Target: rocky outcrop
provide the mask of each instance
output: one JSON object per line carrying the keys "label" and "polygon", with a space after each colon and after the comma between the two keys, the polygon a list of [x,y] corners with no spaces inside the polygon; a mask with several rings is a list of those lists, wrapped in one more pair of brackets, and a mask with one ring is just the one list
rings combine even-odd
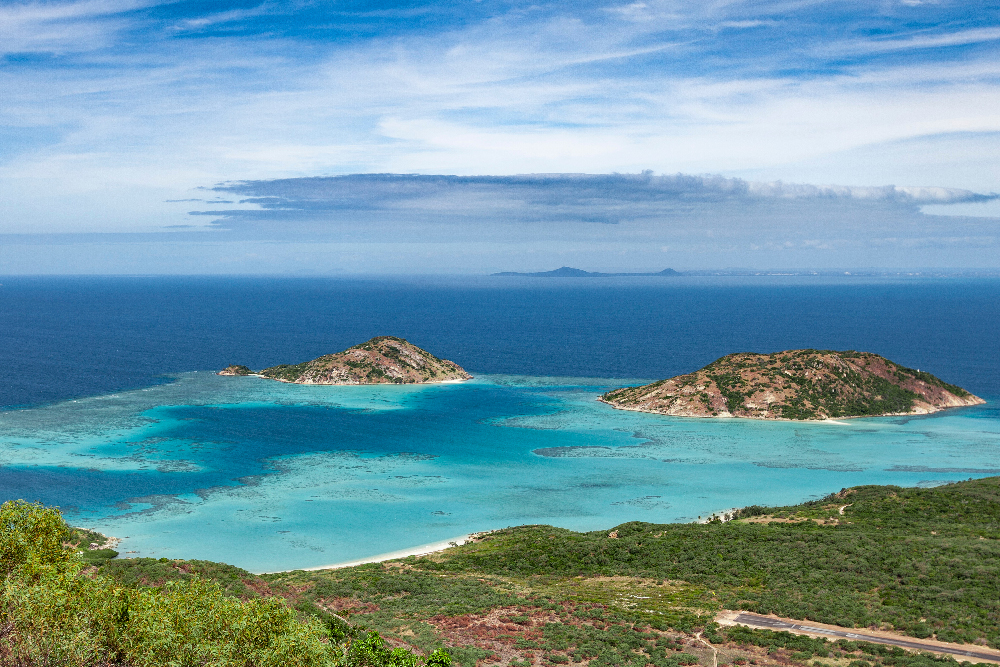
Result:
{"label": "rocky outcrop", "polygon": [[904,367],[873,353],[851,351],[843,352],[806,349],[767,354],[741,353],[728,355],[697,371],[643,386],[622,388],[603,395],[600,400],[616,408],[679,416],[708,417],[741,417],[761,419],[817,420],[833,418],[931,413],[948,408],[981,404],[985,401],[928,373]]}
{"label": "rocky outcrop", "polygon": [[231,365],[217,373],[218,375],[229,376],[245,376],[254,374],[253,371],[246,366],[240,365]]}
{"label": "rocky outcrop", "polygon": [[440,359],[403,339],[389,336],[380,336],[341,352],[322,356],[314,360],[295,365],[280,365],[262,370],[259,374],[263,377],[290,383],[329,385],[396,384],[431,383],[466,380],[473,377],[454,362]]}

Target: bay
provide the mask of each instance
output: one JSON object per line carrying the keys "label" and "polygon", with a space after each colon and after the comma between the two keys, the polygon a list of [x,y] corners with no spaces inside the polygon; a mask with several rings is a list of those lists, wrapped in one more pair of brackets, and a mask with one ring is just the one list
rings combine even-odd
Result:
{"label": "bay", "polygon": [[[860,483],[928,484],[1000,473],[998,338],[1000,281],[863,279],[749,278],[567,280],[479,278],[324,279],[166,278],[6,278],[0,288],[0,361],[5,369],[0,416],[0,494],[60,505],[71,521],[125,538],[121,550],[131,556],[209,558],[263,571],[337,563],[507,525],[546,523],[581,530],[608,528],[624,521],[691,521],[723,509],[750,504],[792,503]],[[800,348],[869,350],[940,376],[988,399],[988,405],[922,417],[869,419],[820,424],[673,418],[613,410],[594,399],[610,388],[694,370],[725,353]],[[235,362],[255,367],[301,361],[383,334],[398,335],[468,368],[477,378],[466,384],[416,387],[301,387],[259,379],[214,376],[213,370]]]}

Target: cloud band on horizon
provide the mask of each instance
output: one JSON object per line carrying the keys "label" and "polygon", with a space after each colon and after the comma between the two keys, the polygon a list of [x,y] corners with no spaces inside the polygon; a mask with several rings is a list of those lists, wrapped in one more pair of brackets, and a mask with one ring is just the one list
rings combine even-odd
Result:
{"label": "cloud band on horizon", "polygon": [[921,213],[920,206],[979,203],[997,199],[997,195],[944,187],[863,187],[755,182],[712,175],[656,175],[649,171],[636,174],[535,174],[504,176],[465,176],[398,174],[359,174],[329,177],[244,181],[216,185],[211,191],[239,198],[242,207],[195,211],[191,215],[215,217],[212,226],[249,239],[376,241],[391,237],[405,242],[484,241],[511,243],[519,241],[657,244],[699,252],[786,248],[838,251],[868,247],[912,247],[955,243],[956,234],[974,245],[993,244],[998,219],[934,216]]}

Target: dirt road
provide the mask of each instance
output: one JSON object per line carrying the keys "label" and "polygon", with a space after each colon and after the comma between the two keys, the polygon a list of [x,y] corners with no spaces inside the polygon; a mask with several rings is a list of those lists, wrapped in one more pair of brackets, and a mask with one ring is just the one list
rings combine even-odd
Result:
{"label": "dirt road", "polygon": [[779,631],[785,631],[797,634],[816,635],[895,646],[911,650],[935,652],[1000,663],[1000,651],[994,651],[990,649],[938,642],[924,642],[914,639],[904,639],[846,629],[837,629],[832,626],[780,619],[746,612],[740,612],[717,620],[722,624],[737,624],[757,628]]}

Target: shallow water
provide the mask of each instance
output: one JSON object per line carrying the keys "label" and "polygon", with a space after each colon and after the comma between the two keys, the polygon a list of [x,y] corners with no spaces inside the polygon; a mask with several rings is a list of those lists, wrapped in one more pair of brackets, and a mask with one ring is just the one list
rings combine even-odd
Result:
{"label": "shallow water", "polygon": [[0,413],[0,485],[8,495],[62,506],[71,522],[125,538],[120,549],[130,556],[203,558],[228,562],[259,572],[338,563],[508,525],[544,523],[580,530],[609,528],[624,521],[691,521],[734,506],[796,502],[862,483],[925,485],[1000,473],[1000,416],[995,403],[919,417],[846,420],[837,424],[677,418],[615,410],[594,400],[601,392],[630,382],[619,380],[483,375],[468,383],[424,386],[324,387],[290,385],[252,377],[222,377],[206,372],[183,373],[167,384]]}

